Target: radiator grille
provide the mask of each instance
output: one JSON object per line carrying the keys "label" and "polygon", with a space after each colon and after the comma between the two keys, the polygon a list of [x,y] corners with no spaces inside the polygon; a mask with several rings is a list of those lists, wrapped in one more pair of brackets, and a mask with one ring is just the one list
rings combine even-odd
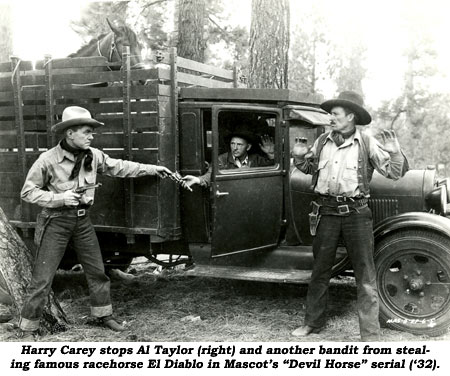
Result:
{"label": "radiator grille", "polygon": [[372,211],[374,224],[375,224],[388,217],[398,214],[398,199],[369,199],[368,204]]}

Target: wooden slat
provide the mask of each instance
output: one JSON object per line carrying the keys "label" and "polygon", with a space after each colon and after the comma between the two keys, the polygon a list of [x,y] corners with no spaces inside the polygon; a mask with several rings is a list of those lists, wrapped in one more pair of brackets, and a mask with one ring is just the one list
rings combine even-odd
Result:
{"label": "wooden slat", "polygon": [[[36,150],[39,148],[46,148],[47,146],[46,136],[46,132],[37,133],[30,133],[26,132],[24,136],[25,136],[25,148],[31,148]],[[0,134],[0,148],[17,148],[18,146],[17,135],[15,131],[7,132],[9,131],[2,131]]]}
{"label": "wooden slat", "polygon": [[[92,146],[101,149],[105,148],[118,149],[123,149],[123,139],[122,141],[123,134],[108,134],[102,133],[101,135],[97,135],[94,139]],[[158,138],[158,133],[132,133],[131,137],[132,141],[132,147],[141,149],[146,148],[152,148],[156,149],[158,146],[157,142]]]}
{"label": "wooden slat", "polygon": [[216,80],[212,79],[209,79],[181,72],[178,72],[177,77],[179,83],[183,83],[191,85],[204,87],[211,88],[233,88],[233,82],[229,83]]}
{"label": "wooden slat", "polygon": [[[96,88],[84,87],[75,87],[64,89],[54,89],[54,96],[56,99],[61,98],[81,98],[85,99],[92,98],[99,98],[103,99],[114,98],[118,98],[122,99],[122,88],[119,86],[113,86]],[[132,99],[146,99],[160,95],[165,96],[170,96],[170,86],[158,84],[146,85],[132,86],[130,92]]]}
{"label": "wooden slat", "polygon": [[[22,88],[23,86],[36,85],[44,85],[45,83],[45,79],[44,75],[38,75],[40,76],[32,75],[24,75],[21,79]],[[0,77],[0,88],[10,87],[11,83],[11,78],[9,77]]]}
{"label": "wooden slat", "polygon": [[[105,113],[122,113],[123,109],[122,102],[114,102],[110,103],[88,103],[83,105],[83,107],[89,110],[94,116],[98,117],[98,114]],[[131,102],[131,112],[156,112],[158,109],[158,102],[154,101],[141,101],[137,102]],[[55,108],[55,112],[57,115],[62,114],[63,110],[67,107],[67,104],[59,104],[54,106]],[[39,113],[38,109],[35,113]],[[34,107],[40,107],[39,105]]]}
{"label": "wooden slat", "polygon": [[9,62],[3,62],[1,63],[0,64],[0,72],[12,72],[11,65],[11,63]]}
{"label": "wooden slat", "polygon": [[11,84],[9,88],[3,88],[8,90],[1,92],[0,93],[0,102],[13,102],[13,96],[12,87]]}
{"label": "wooden slat", "polygon": [[89,72],[73,74],[55,74],[53,78],[54,85],[67,84],[84,84],[98,82],[115,82],[113,81],[121,82],[121,76],[120,72],[108,71],[106,72]]}
{"label": "wooden slat", "polygon": [[15,113],[14,106],[0,106],[0,116],[14,116]]}
{"label": "wooden slat", "polygon": [[[169,127],[171,123],[171,118],[159,117],[157,113],[151,113],[147,114],[143,114],[139,115],[132,114],[131,119],[132,129],[135,131],[139,130],[144,131],[157,131],[159,126]],[[123,126],[123,119],[121,115],[114,116],[104,115],[100,115],[95,118],[98,120],[106,124],[98,130],[101,132],[114,131],[121,130]]]}
{"label": "wooden slat", "polygon": [[177,57],[177,62],[178,68],[183,68],[198,72],[205,73],[209,75],[222,78],[232,82],[233,80],[233,71],[220,68],[191,60],[178,56]]}
{"label": "wooden slat", "polygon": [[145,80],[149,80],[156,79],[169,81],[170,79],[170,69],[162,68],[158,67],[160,68],[145,69],[133,70],[131,72],[131,81]]}
{"label": "wooden slat", "polygon": [[[24,127],[25,131],[46,131],[46,127],[45,120],[43,119],[38,119],[34,118],[29,120],[24,120]],[[14,120],[10,120],[4,121],[0,120],[0,131],[15,131],[16,127],[15,121]]]}
{"label": "wooden slat", "polygon": [[[104,68],[107,64],[107,59],[102,56],[97,56],[95,57],[84,57],[64,58],[52,59],[53,70],[54,69],[81,68],[103,66]],[[36,62],[36,69],[43,69],[44,61],[41,60]]]}

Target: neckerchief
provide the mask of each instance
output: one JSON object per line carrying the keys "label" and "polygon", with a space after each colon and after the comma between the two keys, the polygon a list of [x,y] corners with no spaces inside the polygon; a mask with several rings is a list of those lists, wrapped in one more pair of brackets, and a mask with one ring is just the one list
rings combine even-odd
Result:
{"label": "neckerchief", "polygon": [[76,148],[74,148],[67,143],[66,139],[63,139],[60,144],[61,148],[73,154],[76,158],[74,167],[69,178],[71,180],[78,177],[81,167],[81,163],[84,157],[86,157],[84,161],[84,166],[87,171],[91,171],[92,167],[93,155],[90,149],[85,150]]}
{"label": "neckerchief", "polygon": [[333,130],[330,136],[338,147],[342,145],[345,141],[345,139],[347,139],[353,135],[356,131],[356,127],[355,127],[350,131],[345,133],[334,131]]}

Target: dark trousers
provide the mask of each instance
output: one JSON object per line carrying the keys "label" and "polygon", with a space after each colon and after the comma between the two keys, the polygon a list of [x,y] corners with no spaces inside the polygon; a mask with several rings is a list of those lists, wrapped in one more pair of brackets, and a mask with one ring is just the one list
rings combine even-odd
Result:
{"label": "dark trousers", "polygon": [[359,208],[357,212],[353,210],[348,216],[322,215],[317,233],[313,243],[314,265],[310,284],[308,288],[305,324],[317,328],[325,325],[325,313],[328,297],[328,289],[339,239],[342,235],[346,246],[347,252],[353,267],[357,288],[357,304],[361,337],[363,341],[379,340],[380,331],[378,293],[376,283],[376,273],[373,256],[374,242],[373,238],[372,215],[370,208]]}
{"label": "dark trousers", "polygon": [[68,244],[71,240],[77,254],[78,260],[82,264],[89,288],[92,316],[101,317],[111,315],[112,311],[110,296],[110,281],[105,272],[99,245],[93,226],[88,215],[78,217],[70,213],[60,212],[62,214],[49,220],[37,251],[27,298],[22,309],[20,327],[24,330],[37,330],[39,326],[39,321],[49,294],[54,276]]}

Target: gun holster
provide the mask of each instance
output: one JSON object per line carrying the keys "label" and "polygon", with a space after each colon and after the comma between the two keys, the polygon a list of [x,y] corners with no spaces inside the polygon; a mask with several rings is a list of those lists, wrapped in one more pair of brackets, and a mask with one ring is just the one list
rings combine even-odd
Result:
{"label": "gun holster", "polygon": [[58,213],[49,213],[49,211],[45,209],[43,209],[37,216],[36,220],[36,224],[34,238],[34,242],[37,248],[38,249],[39,249],[45,230],[49,223],[51,219],[55,217],[61,215]]}
{"label": "gun holster", "polygon": [[320,221],[321,215],[319,214],[321,205],[314,201],[311,202],[312,207],[312,211],[309,215],[310,232],[312,236],[316,236],[316,231]]}

